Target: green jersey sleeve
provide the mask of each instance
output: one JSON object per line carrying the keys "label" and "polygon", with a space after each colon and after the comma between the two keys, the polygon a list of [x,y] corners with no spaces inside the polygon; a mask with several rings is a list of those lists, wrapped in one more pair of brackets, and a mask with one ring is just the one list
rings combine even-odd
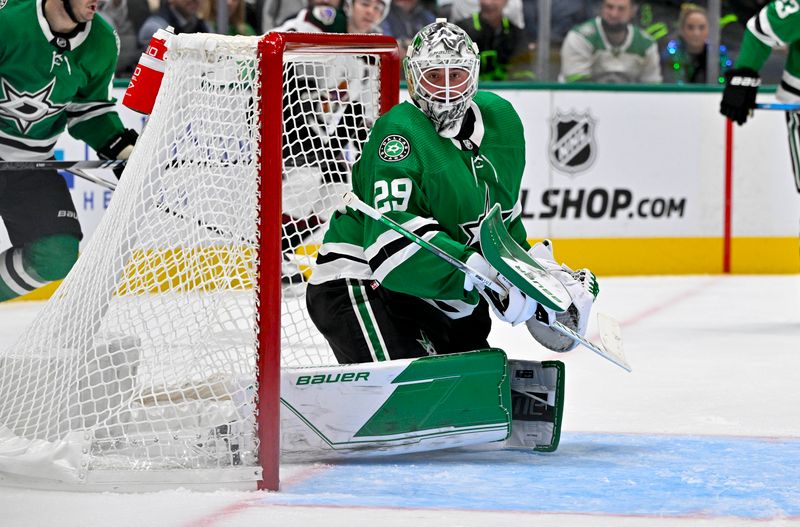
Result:
{"label": "green jersey sleeve", "polygon": [[773,48],[786,45],[800,40],[800,0],[775,0],[763,8],[747,22],[747,28],[742,42],[739,56],[736,63],[736,67],[747,67],[759,71],[769,56]]}
{"label": "green jersey sleeve", "polygon": [[112,48],[117,49],[117,39],[112,28],[101,17],[96,16],[93,24],[100,27],[96,28],[98,44],[86,51],[85,61],[93,66],[87,69],[87,82],[77,90],[75,96],[67,106],[67,124],[70,134],[77,139],[84,141],[96,150],[124,131],[124,127],[116,111],[115,104],[116,100],[110,95],[118,53],[108,53],[107,49]]}

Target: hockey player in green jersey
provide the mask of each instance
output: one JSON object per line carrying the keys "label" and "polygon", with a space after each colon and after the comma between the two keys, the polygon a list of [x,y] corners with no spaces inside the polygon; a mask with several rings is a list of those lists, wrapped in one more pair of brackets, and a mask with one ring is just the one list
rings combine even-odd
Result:
{"label": "hockey player in green jersey", "polygon": [[[734,68],[726,74],[726,83],[720,107],[721,113],[741,125],[747,121],[750,113],[756,106],[756,95],[761,82],[759,72],[769,56],[773,47],[788,46],[788,55],[781,81],[776,93],[777,100],[787,103],[800,103],[800,0],[775,0],[765,6],[747,22],[747,28],[743,38],[739,55]],[[800,112],[793,111],[786,114],[786,120],[788,129],[790,150],[796,185],[800,193]]]}
{"label": "hockey player in green jersey", "polygon": [[[525,162],[525,143],[522,122],[510,103],[495,94],[477,91],[479,59],[477,47],[463,30],[441,19],[423,28],[413,39],[404,65],[411,101],[399,104],[377,120],[351,174],[354,194],[412,232],[484,274],[498,279],[498,274],[479,253],[479,224],[494,204],[500,204],[505,225],[517,243],[526,249],[530,248],[522,221],[519,194]],[[336,214],[330,223],[306,292],[310,317],[328,341],[340,363],[357,363],[468,351],[487,347],[490,327],[489,306],[502,321],[517,324],[538,318],[546,322],[553,315],[513,286],[503,301],[483,291],[484,297],[464,274],[381,223],[354,211]],[[546,256],[554,272],[566,284],[582,316],[587,316],[594,298],[578,274],[567,273],[553,261],[549,245],[536,244],[537,256]]]}
{"label": "hockey player in green jersey", "polygon": [[[0,161],[34,161],[52,159],[58,137],[67,127],[72,136],[87,143],[104,159],[126,159],[136,140],[135,132],[125,129],[114,109],[114,102],[109,93],[118,54],[118,41],[112,28],[99,16],[95,17],[98,0],[14,0],[0,3],[0,90]],[[0,213],[13,247],[0,254],[0,301],[11,299],[65,276],[76,260],[82,234],[75,208],[64,179],[54,170],[2,172],[0,176]]]}

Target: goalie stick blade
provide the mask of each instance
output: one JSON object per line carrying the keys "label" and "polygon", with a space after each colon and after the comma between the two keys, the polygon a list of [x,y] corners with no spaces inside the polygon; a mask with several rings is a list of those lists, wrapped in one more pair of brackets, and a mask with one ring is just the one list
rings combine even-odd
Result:
{"label": "goalie stick blade", "polygon": [[[596,344],[577,333],[576,331],[559,322],[554,322],[551,327],[563,335],[571,337],[587,348],[609,361],[629,372],[633,371],[622,353],[621,346],[621,337],[618,326],[616,327],[617,337],[612,337],[618,341],[618,347],[610,350]],[[605,328],[606,334],[606,338],[609,338],[608,333],[613,334],[614,328]],[[601,341],[603,338],[603,330],[601,330]]]}
{"label": "goalie stick blade", "polygon": [[598,330],[600,338],[606,353],[605,357],[629,372],[633,371],[624,355],[623,349],[621,329],[619,323],[613,318],[602,313],[597,313]]}
{"label": "goalie stick blade", "polygon": [[496,203],[480,226],[480,245],[484,258],[507,279],[524,293],[546,307],[559,312],[565,311],[573,301],[564,285],[548,272],[523,249],[514,240],[508,232],[502,220],[500,205]]}

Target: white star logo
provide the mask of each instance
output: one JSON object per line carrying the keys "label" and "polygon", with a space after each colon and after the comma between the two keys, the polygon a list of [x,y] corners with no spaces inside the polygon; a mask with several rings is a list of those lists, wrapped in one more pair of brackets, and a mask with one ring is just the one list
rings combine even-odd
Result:
{"label": "white star logo", "polygon": [[421,329],[420,331],[421,339],[416,339],[417,341],[422,347],[428,355],[436,355],[437,353],[433,344],[425,333]]}
{"label": "white star logo", "polygon": [[[459,226],[467,237],[466,245],[480,251],[480,225],[488,214],[492,206],[490,199],[488,186],[484,186],[486,190],[485,194],[484,209],[475,220],[462,223]],[[501,210],[501,216],[504,223],[511,217],[513,210]]]}
{"label": "white star logo", "polygon": [[66,105],[54,104],[50,99],[56,79],[52,79],[48,84],[37,92],[31,93],[17,90],[3,77],[0,81],[5,96],[0,101],[0,116],[5,117],[13,121],[21,133],[25,134],[33,125],[61,111]]}
{"label": "white star logo", "polygon": [[388,145],[387,144],[386,150],[389,155],[397,155],[402,150],[402,146],[398,143],[392,143]]}

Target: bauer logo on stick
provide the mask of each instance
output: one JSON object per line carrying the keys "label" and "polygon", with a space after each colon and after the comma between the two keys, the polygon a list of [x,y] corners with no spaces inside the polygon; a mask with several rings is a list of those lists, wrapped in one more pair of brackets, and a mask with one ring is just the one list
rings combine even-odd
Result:
{"label": "bauer logo on stick", "polygon": [[388,135],[382,142],[379,148],[379,157],[383,160],[389,162],[395,162],[406,158],[410,152],[410,146],[408,140],[399,135]]}

